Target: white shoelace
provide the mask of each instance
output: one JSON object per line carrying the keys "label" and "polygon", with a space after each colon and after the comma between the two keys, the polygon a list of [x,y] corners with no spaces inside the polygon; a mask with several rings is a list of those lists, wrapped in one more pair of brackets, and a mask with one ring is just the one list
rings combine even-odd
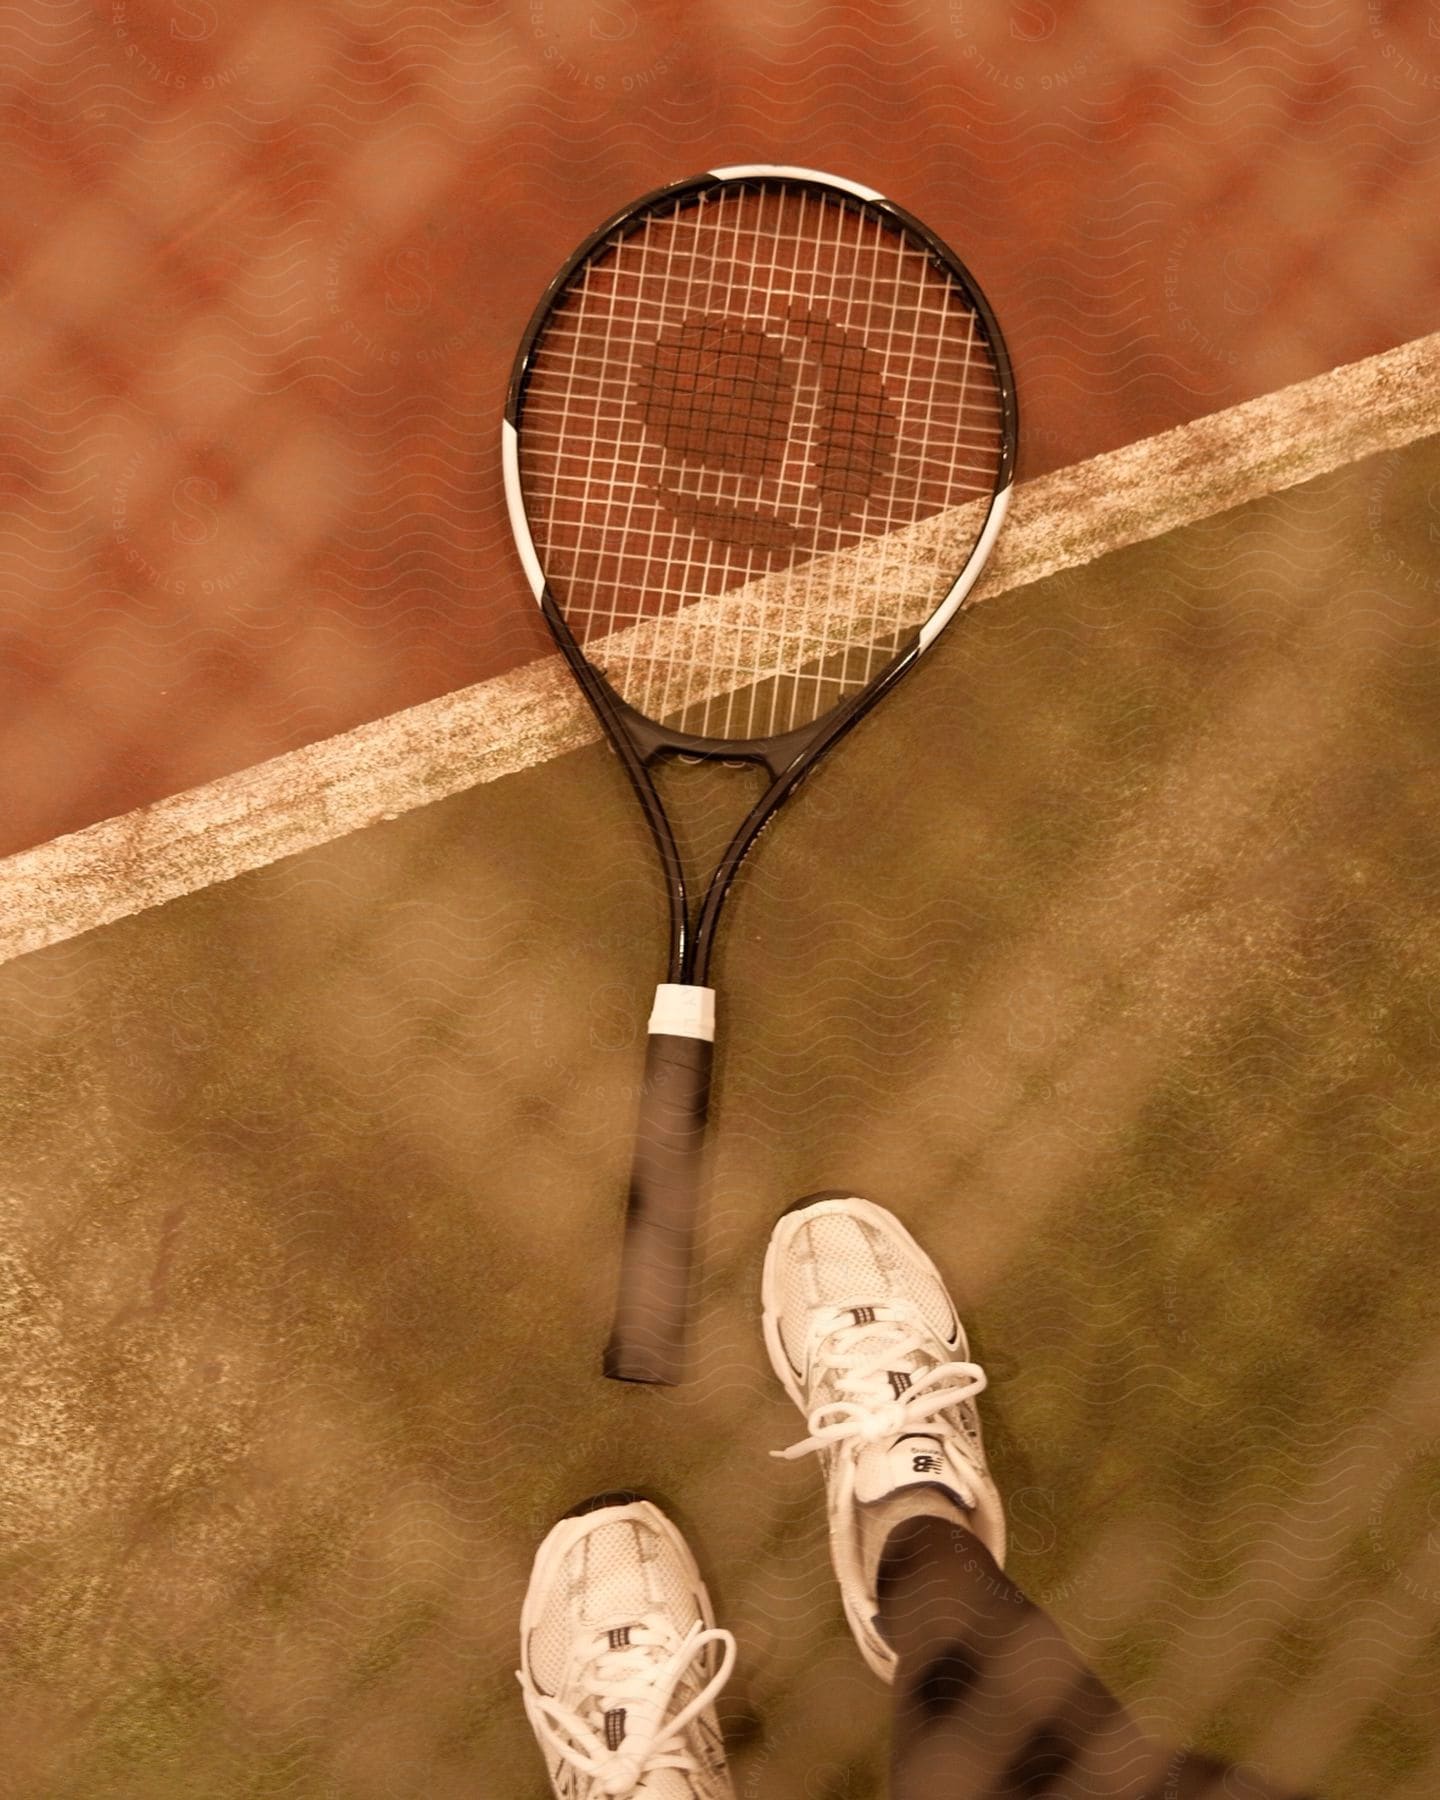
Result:
{"label": "white shoelace", "polygon": [[[682,1639],[656,1614],[629,1628],[625,1647],[614,1647],[609,1632],[600,1632],[581,1669],[582,1703],[598,1702],[602,1713],[622,1710],[637,1723],[613,1750],[579,1712],[538,1691],[523,1671],[517,1671],[529,1716],[543,1744],[596,1781],[596,1793],[619,1800],[632,1795],[643,1777],[662,1768],[698,1774],[700,1765],[682,1746],[683,1735],[696,1716],[711,1704],[729,1677],[735,1661],[736,1641],[730,1631],[694,1624]],[[724,1647],[719,1669],[672,1719],[664,1718],[677,1687],[702,1651],[713,1642]]]}
{"label": "white shoelace", "polygon": [[[808,1438],[770,1455],[786,1460],[829,1450],[852,1439],[869,1444],[896,1438],[936,1419],[940,1413],[980,1394],[988,1383],[983,1367],[973,1362],[942,1361],[912,1373],[907,1367],[909,1357],[933,1357],[934,1334],[909,1307],[871,1303],[861,1307],[830,1307],[818,1316],[814,1326],[817,1353],[829,1346],[827,1359],[835,1394],[807,1414]],[[842,1469],[842,1500],[847,1499],[854,1480],[854,1458],[847,1458]],[[892,1371],[909,1373],[910,1383],[898,1396],[889,1378]],[[881,1344],[875,1345],[877,1325],[894,1325]],[[967,1505],[975,1505],[974,1494],[966,1489],[961,1496]],[[868,1315],[862,1322],[854,1317],[858,1310]],[[860,1348],[868,1339],[871,1349]]]}

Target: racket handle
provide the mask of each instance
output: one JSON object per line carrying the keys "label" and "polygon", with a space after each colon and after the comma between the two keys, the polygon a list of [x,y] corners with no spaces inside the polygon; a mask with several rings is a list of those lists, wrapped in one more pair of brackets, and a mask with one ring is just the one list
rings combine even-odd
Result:
{"label": "racket handle", "polygon": [[713,990],[667,983],[659,989],[651,1019],[614,1324],[604,1358],[604,1374],[614,1380],[675,1386],[682,1378],[688,1316],[688,1298],[700,1193],[703,1148],[713,1051]]}

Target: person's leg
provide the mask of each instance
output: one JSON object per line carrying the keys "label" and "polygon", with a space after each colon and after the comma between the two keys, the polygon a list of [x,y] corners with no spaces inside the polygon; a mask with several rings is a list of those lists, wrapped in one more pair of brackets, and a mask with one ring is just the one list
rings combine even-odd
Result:
{"label": "person's leg", "polygon": [[1113,1695],[1084,1664],[1051,1618],[1021,1591],[958,1517],[920,1513],[901,1521],[887,1536],[876,1587],[881,1627],[897,1653],[890,1800],[1218,1800],[1278,1800],[1277,1791],[1248,1772],[1197,1754],[1166,1752],[1147,1739]]}
{"label": "person's leg", "polygon": [[[877,1594],[881,1626],[897,1652],[891,1800],[1000,1800],[1000,1796],[1103,1794],[1110,1800],[1136,1800],[1152,1791],[1158,1771],[1144,1743],[1098,1680],[1082,1667],[1047,1615],[1031,1604],[960,1521],[923,1513],[901,1522],[888,1537],[882,1557]],[[1103,1752],[1105,1786],[1077,1788],[1071,1778],[1082,1760],[1094,1770]]]}

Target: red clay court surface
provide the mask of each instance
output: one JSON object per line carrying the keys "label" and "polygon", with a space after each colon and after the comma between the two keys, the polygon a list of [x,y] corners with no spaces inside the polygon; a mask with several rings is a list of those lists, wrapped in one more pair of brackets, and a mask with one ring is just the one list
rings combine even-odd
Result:
{"label": "red clay court surface", "polygon": [[32,3],[0,24],[8,173],[0,203],[0,379],[6,388],[0,561],[0,856],[140,806],[514,667],[548,648],[511,550],[499,483],[498,417],[513,346],[541,288],[578,239],[623,202],[705,166],[764,160],[833,170],[888,192],[952,240],[995,298],[1020,370],[1024,477],[1074,462],[1418,337],[1440,323],[1436,213],[1440,48],[1433,7],[1321,3],[1284,13],[1218,6],[919,3],[800,7],[773,0],[633,5],[627,0],[514,0],[506,7]]}

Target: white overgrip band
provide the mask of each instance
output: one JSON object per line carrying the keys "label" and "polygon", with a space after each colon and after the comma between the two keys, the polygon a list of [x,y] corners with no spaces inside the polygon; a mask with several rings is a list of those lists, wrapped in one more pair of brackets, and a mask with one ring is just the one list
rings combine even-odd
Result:
{"label": "white overgrip band", "polygon": [[714,1040],[714,989],[684,984],[662,983],[657,988],[648,1028],[650,1034],[695,1038],[709,1042]]}

